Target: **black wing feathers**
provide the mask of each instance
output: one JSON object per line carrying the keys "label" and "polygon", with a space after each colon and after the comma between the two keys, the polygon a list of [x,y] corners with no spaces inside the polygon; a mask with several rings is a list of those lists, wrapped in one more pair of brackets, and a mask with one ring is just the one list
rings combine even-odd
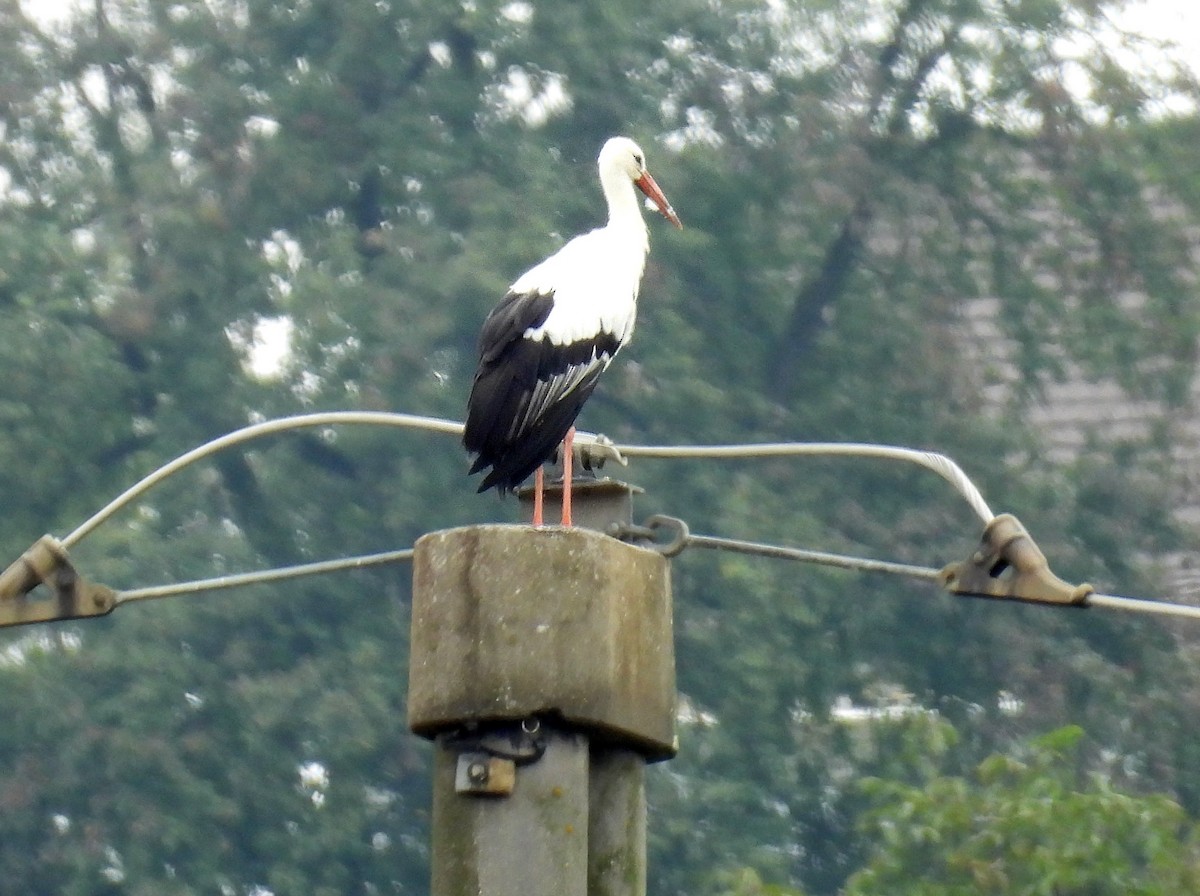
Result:
{"label": "black wing feathers", "polygon": [[515,295],[510,292],[487,318],[479,342],[480,364],[472,386],[463,441],[467,450],[478,455],[473,463],[471,474],[491,466],[478,491],[494,487],[510,492],[553,455],[594,388],[599,376],[621,345],[615,335],[603,332],[593,338],[557,346],[548,339],[533,340],[523,337],[526,330],[540,326],[548,316],[553,303],[552,295]]}
{"label": "black wing feathers", "polygon": [[526,294],[509,292],[488,315],[481,330],[478,346],[481,367],[492,362],[528,329],[540,326],[544,323],[553,307],[553,293],[543,293]]}

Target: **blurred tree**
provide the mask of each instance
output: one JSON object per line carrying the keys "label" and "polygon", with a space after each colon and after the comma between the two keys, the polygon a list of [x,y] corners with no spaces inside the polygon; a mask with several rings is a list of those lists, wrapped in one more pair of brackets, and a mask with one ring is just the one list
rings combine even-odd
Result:
{"label": "blurred tree", "polygon": [[[1066,574],[1137,591],[1154,583],[1141,564],[1177,537],[1164,518],[1174,424],[1115,459],[1102,444],[1068,468],[1037,464],[1038,437],[1020,423],[1025,404],[1072,359],[1174,407],[1188,399],[1197,323],[1188,280],[1197,201],[1195,115],[1167,111],[1196,89],[1178,70],[1133,71],[1108,23],[1113,4],[1080,0],[755,3],[466,3],[98,0],[58,25],[31,18],[18,0],[0,0],[0,491],[6,500],[0,532],[13,557],[42,531],[65,532],[135,478],[193,445],[255,419],[303,410],[350,407],[460,416],[480,320],[517,272],[601,216],[592,159],[611,132],[636,134],[688,227],[681,235],[655,227],[638,335],[590,405],[581,424],[635,442],[849,439],[933,446],[958,458],[999,505],[1017,510]],[[4,878],[39,892],[391,891],[424,887],[425,753],[403,733],[407,569],[122,611],[115,620],[6,640],[0,763]],[[676,564],[681,689],[689,705],[682,757],[652,777],[654,889],[694,895],[727,885],[712,870],[752,864],[761,878],[834,893],[870,847],[856,830],[863,774],[901,779],[922,754],[894,731],[863,742],[831,714],[836,699],[938,710],[962,735],[939,751],[963,769],[1024,733],[1078,721],[1095,739],[1078,761],[1200,805],[1200,759],[1189,722],[1200,694],[1184,641],[1153,625],[957,603],[906,586],[749,560],[686,554]],[[167,483],[72,551],[89,576],[122,587],[407,544],[427,529],[513,513],[474,495],[457,448],[423,435],[343,429],[259,442]],[[649,464],[629,469],[652,503],[708,531],[937,562],[969,550],[979,524],[928,478],[868,464]],[[960,346],[963,302],[993,297],[1018,370],[1002,420],[981,413],[980,387],[992,384]],[[256,347],[271,329],[288,335],[278,366],[256,371]],[[1018,715],[997,708],[1001,689],[1024,707]]]}

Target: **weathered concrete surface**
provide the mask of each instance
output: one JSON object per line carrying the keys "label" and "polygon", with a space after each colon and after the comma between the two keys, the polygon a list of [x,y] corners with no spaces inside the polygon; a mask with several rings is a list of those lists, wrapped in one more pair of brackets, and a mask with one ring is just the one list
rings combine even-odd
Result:
{"label": "weathered concrete surface", "polygon": [[622,749],[599,749],[591,753],[588,817],[588,896],[645,896],[647,889],[647,857],[646,853],[647,813],[644,783],[646,765],[640,756]]}
{"label": "weathered concrete surface", "polygon": [[593,896],[588,889],[588,777],[589,761],[587,740],[582,736],[546,731],[546,751],[537,762],[519,767],[517,787],[510,797],[482,797],[454,792],[456,754],[439,746],[435,752],[432,825],[431,896]]}
{"label": "weathered concrete surface", "polygon": [[674,756],[675,679],[668,562],[656,552],[634,547],[590,530],[487,525],[433,532],[416,541],[408,720],[413,731],[428,737],[473,720],[517,719],[554,710],[596,738],[630,747],[652,760]]}

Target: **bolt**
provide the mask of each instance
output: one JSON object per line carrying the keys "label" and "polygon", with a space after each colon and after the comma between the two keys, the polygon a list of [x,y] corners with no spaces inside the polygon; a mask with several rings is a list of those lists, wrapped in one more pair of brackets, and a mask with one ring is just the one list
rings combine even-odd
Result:
{"label": "bolt", "polygon": [[482,761],[473,761],[468,766],[466,772],[466,776],[469,782],[475,786],[480,786],[487,783],[489,776],[487,763]]}

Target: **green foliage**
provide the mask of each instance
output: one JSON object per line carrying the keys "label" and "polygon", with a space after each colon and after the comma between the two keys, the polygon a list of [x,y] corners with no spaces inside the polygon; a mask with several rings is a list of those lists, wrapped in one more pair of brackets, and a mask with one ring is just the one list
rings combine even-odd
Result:
{"label": "green foliage", "polygon": [[756,872],[747,868],[730,875],[729,887],[721,892],[721,896],[803,896],[803,892],[793,889],[764,883]]}
{"label": "green foliage", "polygon": [[864,784],[879,806],[863,818],[867,836],[877,844],[866,866],[851,877],[845,890],[847,896],[886,894],[934,896],[967,892],[1011,896],[1075,893],[1153,896],[1194,892],[1200,883],[1200,832],[1177,803],[1161,795],[1137,795],[1121,791],[1103,774],[1080,775],[1072,756],[1082,736],[1081,728],[1068,727],[1037,739],[1019,754],[995,754],[981,762],[970,777],[936,777],[917,786],[878,780]]}

